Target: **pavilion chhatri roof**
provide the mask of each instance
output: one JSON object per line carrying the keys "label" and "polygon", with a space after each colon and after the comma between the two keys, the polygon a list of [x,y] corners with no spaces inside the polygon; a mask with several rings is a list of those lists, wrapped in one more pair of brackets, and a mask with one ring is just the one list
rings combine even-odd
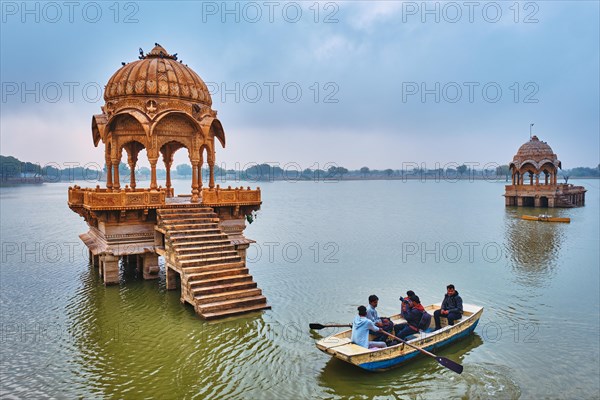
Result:
{"label": "pavilion chhatri roof", "polygon": [[154,97],[165,97],[176,98],[202,104],[210,107],[212,103],[211,96],[205,83],[196,72],[178,60],[177,54],[170,54],[163,47],[156,43],[154,48],[146,54],[140,49],[139,60],[127,63],[114,73],[106,85],[104,97],[105,101],[125,97],[135,96]]}

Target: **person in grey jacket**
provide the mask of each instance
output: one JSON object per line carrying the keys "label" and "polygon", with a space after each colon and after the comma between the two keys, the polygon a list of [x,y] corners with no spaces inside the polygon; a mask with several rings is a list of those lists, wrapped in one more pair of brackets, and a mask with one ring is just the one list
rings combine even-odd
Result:
{"label": "person in grey jacket", "polygon": [[440,317],[442,316],[448,319],[448,325],[454,325],[454,321],[462,318],[463,310],[463,304],[462,299],[452,283],[447,286],[447,292],[442,303],[440,310],[436,310],[434,313],[435,326],[435,330],[441,329]]}

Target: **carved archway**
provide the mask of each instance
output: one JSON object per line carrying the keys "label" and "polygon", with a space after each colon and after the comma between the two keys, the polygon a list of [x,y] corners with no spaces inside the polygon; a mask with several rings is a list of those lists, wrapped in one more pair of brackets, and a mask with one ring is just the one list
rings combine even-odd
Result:
{"label": "carved archway", "polygon": [[171,188],[171,168],[173,160],[174,155],[179,149],[184,148],[188,151],[189,156],[189,148],[184,144],[178,141],[172,140],[161,145],[160,152],[162,156],[166,171],[166,178],[165,185],[167,189],[167,196],[171,198],[174,194]]}

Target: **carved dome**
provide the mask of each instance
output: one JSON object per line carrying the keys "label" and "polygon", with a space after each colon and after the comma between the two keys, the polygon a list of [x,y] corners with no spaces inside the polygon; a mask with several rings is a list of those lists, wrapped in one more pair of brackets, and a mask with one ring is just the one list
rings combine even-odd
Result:
{"label": "carved dome", "polygon": [[140,48],[140,60],[128,63],[114,73],[106,85],[104,96],[105,101],[126,96],[139,96],[174,97],[194,102],[198,102],[208,106],[213,104],[207,87],[203,80],[190,68],[177,60],[177,56],[169,54],[164,48],[157,44],[151,51],[144,55]]}
{"label": "carved dome", "polygon": [[542,166],[542,164],[549,162],[559,168],[562,166],[557,156],[546,142],[540,141],[537,136],[534,135],[531,139],[520,147],[511,164],[514,164],[518,168],[527,163],[532,164],[538,168]]}

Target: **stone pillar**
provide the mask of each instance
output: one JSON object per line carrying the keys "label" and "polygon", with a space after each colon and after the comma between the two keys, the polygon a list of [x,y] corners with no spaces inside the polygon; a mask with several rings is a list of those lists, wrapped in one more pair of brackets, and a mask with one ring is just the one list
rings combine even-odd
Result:
{"label": "stone pillar", "polygon": [[534,199],[534,207],[541,207],[541,198],[536,196]]}
{"label": "stone pillar", "polygon": [[554,208],[555,206],[555,199],[557,198],[553,197],[549,197],[548,200],[548,207],[550,208]]}
{"label": "stone pillar", "polygon": [[517,197],[517,206],[522,207],[523,205],[523,198],[521,197]]}
{"label": "stone pillar", "polygon": [[199,162],[194,160],[191,161],[192,165],[192,193],[191,202],[198,202],[199,200],[198,178],[198,170]]}
{"label": "stone pillar", "polygon": [[168,264],[170,263],[166,263],[165,265],[166,279],[166,286],[167,290],[173,290],[177,289],[177,277],[178,273]]}
{"label": "stone pillar", "polygon": [[539,174],[536,174],[536,183],[534,184],[539,185]]}
{"label": "stone pillar", "polygon": [[209,188],[212,189],[215,187],[214,176],[214,169],[215,161],[214,156],[208,158],[209,170]]}
{"label": "stone pillar", "polygon": [[166,170],[166,183],[165,183],[167,191],[167,197],[170,197],[171,189],[171,179],[170,170],[172,163],[172,161],[167,162],[165,159],[164,162]]}
{"label": "stone pillar", "polygon": [[158,188],[157,182],[156,171],[156,166],[158,159],[159,158],[149,158],[149,161],[151,165],[151,180],[150,189],[155,190]]}
{"label": "stone pillar", "polygon": [[93,255],[93,254],[90,250],[89,255],[90,253],[90,261],[93,267],[98,267],[100,263],[99,256],[97,255]]}
{"label": "stone pillar", "polygon": [[113,186],[112,181],[112,163],[110,157],[105,158],[107,174],[106,177],[106,185],[107,189],[112,189]]}
{"label": "stone pillar", "polygon": [[143,257],[141,254],[137,254],[135,255],[136,259],[136,271],[138,274],[142,273],[143,261]]}
{"label": "stone pillar", "polygon": [[158,259],[158,255],[154,253],[145,253],[143,256],[143,278],[148,280],[151,279],[157,279],[158,277],[159,268]]}
{"label": "stone pillar", "polygon": [[[136,189],[135,170],[137,160],[137,156],[128,156],[128,163],[130,170],[130,186],[132,189]],[[130,150],[133,151],[135,150]]]}
{"label": "stone pillar", "polygon": [[198,166],[198,184],[199,194],[201,194],[202,189],[203,185],[202,176],[202,162],[200,162]]}
{"label": "stone pillar", "polygon": [[113,189],[118,191],[119,189],[120,191],[120,182],[119,171],[120,159],[114,158],[113,157],[112,162],[112,163],[114,171],[114,176]]}
{"label": "stone pillar", "polygon": [[102,259],[103,269],[102,274],[105,285],[111,285],[119,283],[119,257],[113,255],[107,254],[103,254]]}

